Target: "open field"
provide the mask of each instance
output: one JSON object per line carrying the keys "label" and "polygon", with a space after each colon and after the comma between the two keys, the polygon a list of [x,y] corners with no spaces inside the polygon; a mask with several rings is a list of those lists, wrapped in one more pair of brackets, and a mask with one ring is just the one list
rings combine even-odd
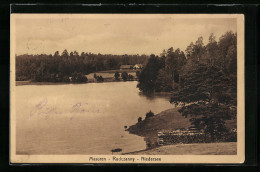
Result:
{"label": "open field", "polygon": [[235,142],[221,142],[219,143],[208,143],[190,144],[186,144],[172,145],[162,146],[155,148],[147,150],[139,151],[128,153],[125,154],[140,155],[236,155],[237,153],[237,143]]}
{"label": "open field", "polygon": [[[135,79],[136,77],[136,71],[138,70],[111,70],[109,71],[101,71],[97,72],[96,71],[96,75],[101,76],[105,79],[110,79],[114,78],[114,76],[115,72],[119,72],[120,76],[121,79],[121,74],[124,72],[128,72],[126,73],[130,74],[134,76]],[[94,75],[95,73],[91,73],[87,75],[86,75],[89,80],[94,79]]]}
{"label": "open field", "polygon": [[139,69],[125,69],[119,70],[121,69],[118,69],[114,70],[110,70],[100,71],[97,73],[113,73],[117,72],[122,73],[123,72],[132,73],[136,73],[136,71],[142,71]]}

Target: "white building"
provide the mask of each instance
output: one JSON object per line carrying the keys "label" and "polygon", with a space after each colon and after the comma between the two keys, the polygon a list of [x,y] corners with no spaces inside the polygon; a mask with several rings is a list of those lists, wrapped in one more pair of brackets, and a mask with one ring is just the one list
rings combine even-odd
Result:
{"label": "white building", "polygon": [[135,64],[133,68],[134,69],[142,69],[143,67],[143,65],[141,64]]}

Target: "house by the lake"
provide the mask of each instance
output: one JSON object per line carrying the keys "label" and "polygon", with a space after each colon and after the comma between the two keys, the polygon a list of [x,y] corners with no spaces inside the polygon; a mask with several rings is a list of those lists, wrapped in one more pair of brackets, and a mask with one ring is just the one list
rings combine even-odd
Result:
{"label": "house by the lake", "polygon": [[134,69],[142,69],[143,67],[143,65],[141,64],[135,64],[133,68]]}
{"label": "house by the lake", "polygon": [[129,69],[133,69],[133,66],[131,65],[121,65],[120,68],[120,70]]}

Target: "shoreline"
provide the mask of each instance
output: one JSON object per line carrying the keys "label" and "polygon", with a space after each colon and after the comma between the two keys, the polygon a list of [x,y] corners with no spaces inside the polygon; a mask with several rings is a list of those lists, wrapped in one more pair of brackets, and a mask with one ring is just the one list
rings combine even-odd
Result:
{"label": "shoreline", "polygon": [[147,149],[158,147],[157,140],[158,138],[157,133],[163,130],[163,131],[172,130],[179,128],[186,128],[190,127],[190,123],[189,118],[184,118],[178,111],[179,108],[172,108],[163,111],[157,114],[156,114],[152,117],[144,119],[142,121],[132,125],[125,131],[127,131],[131,134],[134,134],[143,137],[147,145]]}
{"label": "shoreline", "polygon": [[[133,153],[144,152],[148,151],[148,152],[159,149],[162,147],[167,146],[172,146],[173,149],[176,145],[208,145],[206,144],[213,145],[217,145],[221,143],[225,144],[230,142],[222,142],[200,143],[178,144],[169,144],[159,145],[158,142],[158,132],[170,132],[174,130],[182,128],[187,129],[192,126],[191,125],[190,120],[191,117],[186,117],[188,118],[183,117],[181,113],[177,111],[180,109],[177,107],[178,108],[173,108],[165,110],[149,118],[147,118],[143,120],[142,121],[130,126],[127,130],[130,134],[134,134],[143,137],[147,145],[147,148],[143,150],[133,151],[135,152],[129,152],[129,154]],[[226,123],[228,128],[236,128],[236,120],[228,120]],[[225,147],[221,148],[224,149]],[[212,150],[207,150],[210,151]]]}
{"label": "shoreline", "polygon": [[64,82],[42,82],[26,81],[15,81],[15,85],[17,86],[30,85],[63,85],[76,84],[74,85],[78,84],[82,84],[95,83],[99,83],[114,82],[126,82],[130,81],[130,82],[134,81],[138,81],[134,79],[135,80],[129,80],[125,81],[121,80],[106,80],[105,78],[103,82],[91,81],[89,81],[84,83],[80,83]]}
{"label": "shoreline", "polygon": [[165,145],[147,149],[130,152],[124,153],[121,154],[124,155],[236,155],[237,153],[237,142],[217,142],[213,143],[197,143],[185,144]]}

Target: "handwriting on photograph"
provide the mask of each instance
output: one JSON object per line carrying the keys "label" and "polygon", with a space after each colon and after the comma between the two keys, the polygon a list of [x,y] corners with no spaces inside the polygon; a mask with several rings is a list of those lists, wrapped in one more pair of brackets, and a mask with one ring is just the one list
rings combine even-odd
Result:
{"label": "handwriting on photograph", "polygon": [[[44,115],[46,120],[47,118],[48,120],[50,114],[62,114],[62,112],[58,111],[57,107],[54,106],[49,104],[47,98],[44,98],[36,104],[30,112],[30,117],[32,117],[38,115]],[[67,113],[71,114],[71,115],[70,119],[74,119],[72,118],[77,114],[97,113],[101,113],[100,109],[93,105],[91,105],[87,102],[76,102],[70,106],[68,112],[67,110],[63,113]],[[65,107],[64,107],[65,109],[67,108]]]}

